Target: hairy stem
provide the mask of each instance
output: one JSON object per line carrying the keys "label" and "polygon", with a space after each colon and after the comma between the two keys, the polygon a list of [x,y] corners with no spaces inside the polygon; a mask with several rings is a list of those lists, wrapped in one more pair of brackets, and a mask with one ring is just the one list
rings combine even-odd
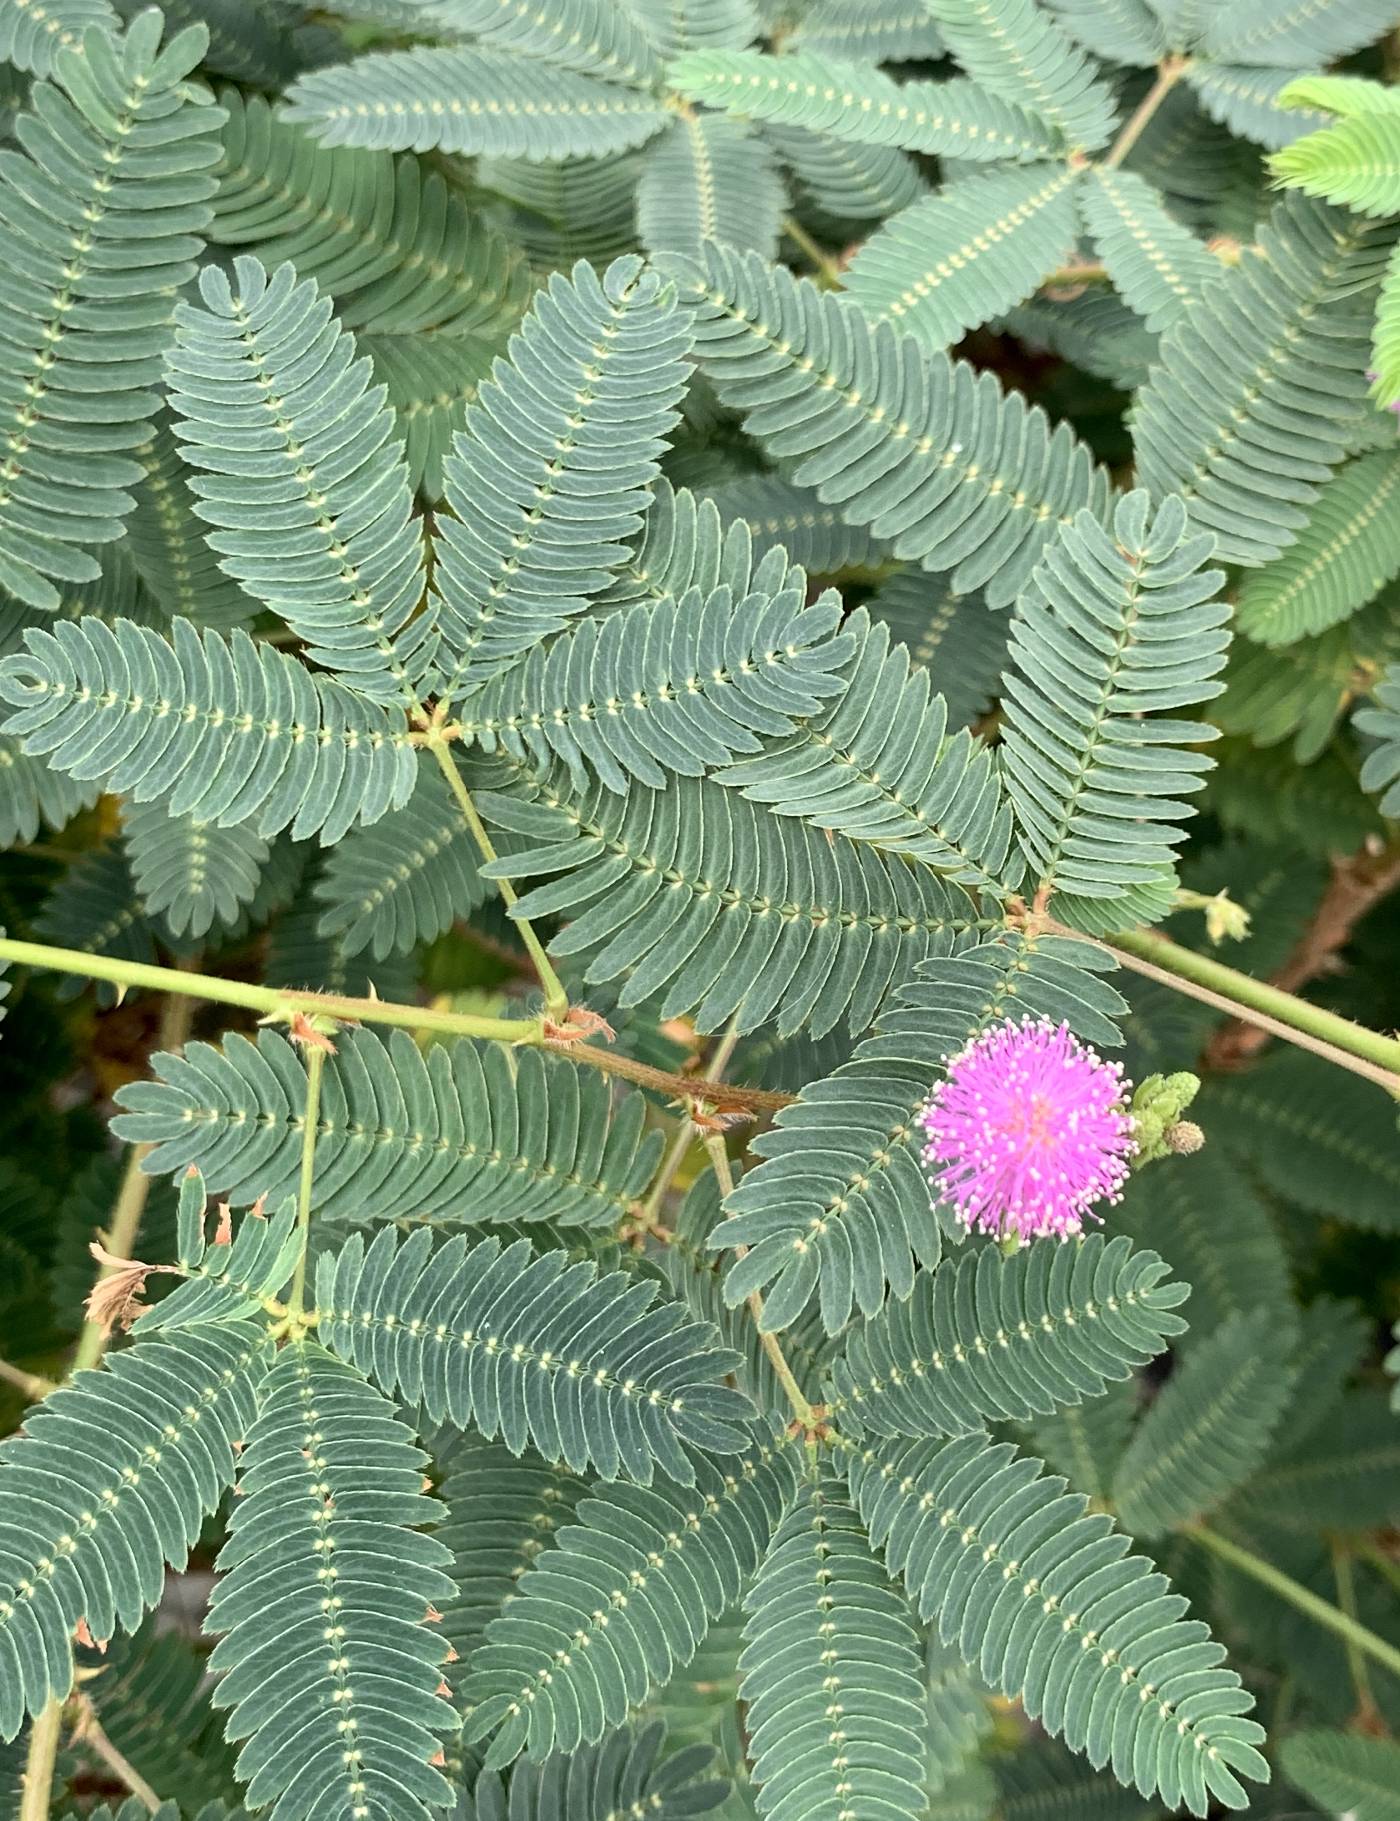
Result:
{"label": "hairy stem", "polygon": [[295,1011],[326,1014],[343,1023],[371,1023],[514,1043],[536,1044],[544,1041],[543,1021],[494,1018],[377,1000],[269,987],[28,942],[0,939],[0,960],[103,980],[120,986],[142,988],[241,1007],[271,1021],[289,1019]]}
{"label": "hairy stem", "polygon": [[63,1704],[55,1699],[48,1703],[34,1721],[30,1734],[21,1785],[22,1792],[18,1821],[48,1821],[51,1811],[53,1778],[62,1723]]}
{"label": "hairy stem", "polygon": [[319,1101],[326,1049],[314,1043],[308,1048],[306,1058],[306,1089],[303,1136],[298,1189],[298,1230],[300,1246],[289,1299],[289,1312],[294,1320],[303,1314],[315,1155],[319,1130]]}
{"label": "hairy stem", "polygon": [[1400,1678],[1400,1650],[1359,1623],[1356,1619],[1320,1597],[1253,1553],[1220,1534],[1199,1524],[1188,1528],[1186,1534],[1201,1546],[1244,1573],[1257,1580],[1287,1602],[1341,1639],[1345,1643]]}
{"label": "hairy stem", "polygon": [[[818,1427],[816,1414],[803,1393],[783,1353],[777,1337],[763,1327],[764,1307],[760,1293],[755,1289],[745,1301],[755,1323],[763,1349],[803,1431],[809,1434]],[[724,1198],[732,1193],[734,1185],[732,1172],[723,1137],[712,1133],[704,1142]],[[747,1255],[747,1247],[735,1247],[736,1257]]]}
{"label": "hairy stem", "polygon": [[1400,1095],[1400,1041],[1371,1031],[1267,983],[1252,978],[1148,930],[1116,931],[1105,944],[1125,966],[1319,1055]]}
{"label": "hairy stem", "polygon": [[[494,861],[498,856],[452,756],[448,744],[440,737],[433,737],[426,742],[434,754],[484,861]],[[512,918],[531,959],[545,996],[547,1013],[556,1021],[565,1018],[568,1010],[568,995],[531,924],[525,918]],[[510,910],[517,901],[517,895],[509,881],[500,878],[494,882],[504,903]]]}
{"label": "hairy stem", "polygon": [[619,1053],[590,1045],[564,1041],[550,1041],[546,1047],[610,1074],[672,1097],[707,1104],[722,1112],[742,1112],[753,1114],[778,1111],[796,1101],[796,1096],[780,1091],[729,1085],[713,1078],[671,1074]]}
{"label": "hairy stem", "polygon": [[1111,169],[1121,165],[1133,148],[1165,98],[1172,90],[1188,66],[1188,61],[1180,56],[1163,59],[1154,83],[1132,115],[1124,125],[1103,161],[1104,168]]}

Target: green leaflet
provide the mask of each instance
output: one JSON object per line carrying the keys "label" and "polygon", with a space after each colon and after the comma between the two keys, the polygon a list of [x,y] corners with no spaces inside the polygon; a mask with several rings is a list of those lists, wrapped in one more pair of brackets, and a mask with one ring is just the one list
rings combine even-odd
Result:
{"label": "green leaflet", "polygon": [[160,920],[172,938],[203,937],[216,925],[231,927],[257,892],[261,870],[269,856],[269,844],[245,825],[221,830],[188,816],[172,817],[162,803],[128,805],[124,818],[125,845],[134,885],[147,917]]}
{"label": "green leaflet", "polygon": [[1083,1495],[1065,1493],[1063,1479],[1040,1476],[1040,1463],[976,1435],[955,1440],[874,1447],[845,1456],[854,1501],[875,1545],[905,1582],[922,1618],[937,1617],[940,1637],[957,1645],[991,1685],[1019,1695],[1028,1715],[1096,1764],[1110,1763],[1116,1780],[1203,1816],[1212,1797],[1238,1809],[1249,1799],[1237,1775],[1266,1780],[1268,1768],[1256,1749],[1263,1729],[1242,1715],[1252,1705],[1234,1672],[1218,1666],[1221,1653],[1202,1624],[1181,1619],[1185,1604],[1101,1515],[1088,1515]]}
{"label": "green leaflet", "polygon": [[1174,2],[1169,0],[1091,0],[1048,0],[1049,8],[1073,39],[1097,56],[1128,64],[1152,65],[1158,61],[1167,48],[1164,20]]}
{"label": "green leaflet", "polygon": [[431,621],[415,613],[426,586],[422,535],[412,519],[408,479],[383,395],[370,387],[370,362],[356,359],[354,339],[334,324],[329,300],[285,263],[270,276],[256,259],[245,255],[234,261],[235,288],[213,267],[200,276],[201,305],[177,309],[177,337],[168,362],[177,433],[189,463],[204,472],[191,480],[199,515],[215,527],[209,540],[248,593],[282,617],[307,644],[309,656],[369,700],[415,702],[417,687],[432,661]]}
{"label": "green leaflet", "polygon": [[179,33],[160,51],[161,16],[149,9],[121,37],[89,27],[80,50],[22,26],[17,46],[34,61],[48,59],[53,81],[37,84],[14,129],[23,149],[0,174],[0,226],[15,248],[0,285],[0,332],[9,351],[0,380],[0,415],[10,449],[0,484],[0,585],[33,606],[53,611],[61,599],[53,581],[94,580],[99,566],[84,546],[118,539],[143,471],[125,452],[146,442],[159,400],[153,390],[170,337],[173,294],[190,278],[208,218],[219,111],[194,105],[183,84],[208,42],[202,29]]}
{"label": "green leaflet", "polygon": [[946,46],[971,77],[992,93],[1002,95],[1058,126],[1068,146],[1084,151],[1095,151],[1108,143],[1117,118],[1111,89],[1096,75],[1094,66],[1048,14],[1028,0],[926,0]]}
{"label": "green leaflet", "polygon": [[360,333],[402,337],[424,332],[501,340],[524,312],[531,288],[528,266],[521,254],[484,216],[472,211],[438,174],[409,156],[322,146],[303,130],[287,124],[261,97],[226,89],[219,97],[227,115],[210,236],[221,245],[250,247],[270,269],[286,260],[335,300],[341,322]]}
{"label": "green leaflet", "polygon": [[726,1200],[727,1220],[710,1234],[711,1248],[747,1245],[748,1255],[728,1265],[725,1300],[735,1307],[757,1288],[765,1294],[764,1327],[780,1331],[817,1298],[826,1330],[839,1334],[854,1307],[873,1317],[889,1292],[902,1300],[912,1292],[916,1262],[935,1267],[941,1252],[941,1231],[919,1158],[921,1138],[917,1117],[941,1064],[991,1022],[1021,1009],[1065,1020],[1091,1041],[1121,1042],[1112,1018],[1126,1008],[1112,988],[1095,977],[1109,962],[1092,944],[1043,937],[1031,944],[1002,932],[977,946],[924,964],[914,979],[905,982],[848,1063],[810,1084],[751,1145],[761,1162]]}
{"label": "green leaflet", "polygon": [[635,15],[627,0],[556,0],[550,7],[523,7],[511,0],[443,0],[438,9],[449,28],[481,43],[569,70],[644,87],[659,74],[659,64],[643,20]]}
{"label": "green leaflet", "polygon": [[479,873],[479,856],[461,809],[437,766],[422,768],[412,797],[400,813],[368,828],[353,831],[333,849],[311,892],[324,907],[317,922],[318,933],[335,941],[348,958],[368,949],[376,961],[436,938],[483,904],[487,888]]}
{"label": "green leaflet", "polygon": [[882,582],[865,604],[871,619],[889,628],[890,636],[907,647],[911,663],[929,670],[931,684],[947,703],[950,728],[973,727],[990,708],[1000,689],[1010,625],[1008,616],[990,613],[980,595],[961,596],[946,583],[916,568],[899,569]]}
{"label": "green leaflet", "polygon": [[317,1261],[316,1296],[320,1336],[327,1346],[370,1374],[382,1389],[459,1428],[470,1424],[489,1440],[499,1433],[514,1453],[529,1440],[548,1459],[560,1458],[577,1472],[593,1466],[604,1480],[623,1475],[649,1486],[656,1468],[687,1486],[698,1471],[683,1444],[725,1455],[743,1451],[750,1402],[720,1382],[737,1362],[708,1325],[687,1320],[676,1303],[657,1302],[657,1285],[599,1271],[590,1259],[573,1264],[557,1249],[532,1257],[524,1240],[503,1248],[494,1237],[469,1248],[461,1237],[434,1248],[423,1228],[402,1242],[392,1226],[385,1226],[367,1251],[359,1234],[351,1235],[338,1255],[323,1254]]}
{"label": "green leaflet", "polygon": [[98,780],[138,802],[162,801],[172,814],[192,814],[223,829],[250,822],[264,839],[289,826],[298,840],[317,833],[330,846],[356,821],[370,823],[408,801],[416,775],[417,755],[407,739],[402,712],[375,705],[238,630],[228,639],[176,619],[168,638],[124,620],[109,627],[93,615],[25,635],[26,650],[0,661],[0,697],[14,708],[2,730],[20,737],[23,748],[79,780]]}
{"label": "green leaflet", "polygon": [[1359,112],[1327,128],[1309,134],[1274,155],[1270,168],[1288,187],[1350,207],[1365,215],[1383,217],[1394,213],[1400,196],[1400,118],[1390,112]]}
{"label": "green leaflet", "polygon": [[1288,1402],[1296,1373],[1286,1353],[1292,1338],[1292,1322],[1281,1323],[1277,1310],[1264,1308],[1232,1316],[1192,1351],[1151,1402],[1118,1466],[1113,1487],[1114,1502],[1124,1526],[1135,1535],[1151,1538],[1205,1515],[1244,1482],[1264,1456]]}
{"label": "green leaflet", "polygon": [[575,787],[585,789],[591,770],[612,791],[624,795],[632,778],[662,790],[670,773],[697,777],[739,755],[759,752],[766,742],[792,734],[798,722],[821,714],[825,702],[847,687],[841,672],[853,640],[839,633],[840,601],[833,591],[806,607],[806,575],[793,567],[780,593],[688,590],[655,606],[640,605],[582,623],[531,653],[525,663],[464,701],[458,718],[464,740],[545,762],[555,755],[568,765]]}
{"label": "green leaflet", "polygon": [[844,1434],[954,1435],[979,1429],[989,1420],[1027,1418],[1093,1397],[1154,1357],[1187,1324],[1170,1312],[1189,1296],[1189,1286],[1167,1281],[1169,1268],[1154,1251],[1134,1251],[1128,1240],[1091,1234],[1070,1246],[1031,1246],[1008,1258],[986,1246],[916,1275],[909,1298],[893,1301],[852,1331],[823,1401]]}
{"label": "green leaflet", "polygon": [[1400,800],[1400,711],[1400,667],[1392,666],[1383,675],[1373,690],[1375,706],[1365,708],[1353,718],[1359,731],[1378,742],[1368,754],[1361,773],[1362,788],[1379,794],[1381,814],[1394,815]]}
{"label": "green leaflet", "polygon": [[713,1755],[708,1745],[692,1745],[661,1755],[666,1731],[659,1721],[641,1729],[619,1729],[606,1734],[601,1744],[555,1755],[541,1763],[517,1761],[506,1780],[490,1769],[477,1776],[460,1814],[463,1821],[605,1821],[634,1807],[657,1821],[678,1821],[723,1805],[729,1786],[717,1777],[700,1781]]}
{"label": "green leaflet", "polygon": [[798,823],[760,815],[744,797],[707,779],[670,778],[662,792],[637,784],[621,799],[599,784],[577,793],[561,768],[508,770],[502,767],[482,780],[514,787],[479,791],[477,802],[487,819],[518,837],[512,852],[483,868],[486,876],[523,881],[544,873],[550,882],[526,889],[511,913],[524,918],[564,912],[571,920],[550,945],[554,955],[587,955],[586,981],[597,984],[624,977],[619,1003],[628,1006],[659,995],[662,1020],[693,1011],[700,1030],[717,1029],[733,1017],[742,1032],[775,1018],[781,1035],[805,1026],[820,1037],[844,1019],[855,1032],[869,1025],[887,989],[927,956],[946,953],[975,922],[967,895],[925,868],[913,873],[867,844],[823,837]]}
{"label": "green leaflet", "polygon": [[530,1448],[518,1460],[503,1443],[468,1439],[449,1449],[441,1492],[448,1514],[436,1533],[453,1558],[446,1568],[455,1588],[444,1608],[444,1635],[461,1659],[447,1673],[459,1685],[490,1623],[516,1599],[520,1581],[545,1553],[555,1547],[561,1527],[569,1523],[588,1483],[561,1464],[545,1462]]}
{"label": "green leaflet", "polygon": [[951,570],[960,593],[986,584],[990,605],[1003,605],[1013,597],[1060,520],[1085,507],[1101,514],[1107,502],[1107,479],[1064,425],[1055,429],[1017,394],[1003,395],[992,377],[919,347],[884,324],[871,327],[854,304],[754,260],[711,247],[700,269],[683,270],[684,293],[697,301],[697,356],[724,403],[744,414],[745,427],[769,454],[788,463],[791,478],[891,545],[893,553],[934,570]]}
{"label": "green leaflet", "polygon": [[157,1338],[112,1355],[102,1370],[82,1373],[30,1412],[23,1437],[11,1437],[0,1450],[0,1738],[8,1739],[53,1696],[65,1697],[73,1679],[72,1634],[81,1619],[96,1640],[134,1629],[160,1596],[166,1564],[180,1568],[234,1474],[233,1444],[246,1434],[270,1359],[263,1329],[244,1323],[229,1323],[182,1335],[178,1345]]}
{"label": "green leaflet", "polygon": [[930,691],[929,674],[911,666],[907,653],[859,609],[847,622],[856,652],[846,668],[845,691],[808,720],[791,738],[774,743],[761,757],[733,764],[716,774],[721,783],[742,790],[748,800],[772,806],[777,815],[791,816],[919,862],[994,901],[1016,883],[1017,866],[1009,857],[1012,829],[994,758],[964,730],[951,730],[946,701]]}
{"label": "green leaflet", "polygon": [[[406,1032],[344,1031],[324,1071],[312,1202],[328,1218],[481,1224],[521,1220],[556,1220],[567,1226],[612,1226],[643,1189],[655,1163],[659,1134],[643,1135],[645,1101],[629,1090],[612,1113],[601,1075],[561,1058],[462,1040],[420,1052]],[[137,1081],[120,1090],[123,1111],[114,1128],[134,1142],[153,1143],[151,1173],[174,1174],[195,1163],[216,1192],[243,1206],[265,1193],[275,1201],[295,1190],[300,1166],[305,1071],[291,1041],[263,1030],[256,1045],[230,1032],[221,1048],[194,1042],[183,1055],[161,1054],[154,1081]]]}
{"label": "green leaflet", "polygon": [[1009,159],[1019,162],[1054,157],[1064,149],[1059,132],[1040,117],[965,80],[897,84],[872,65],[796,51],[779,58],[757,51],[693,52],[675,59],[668,72],[669,84],[687,98],[755,120],[802,128],[861,143],[989,162]]}
{"label": "green leaflet", "polygon": [[135,507],[126,525],[126,544],[140,580],[164,613],[223,631],[245,624],[254,617],[259,603],[222,569],[199,516],[190,471],[167,416],[155,424],[151,438],[134,453],[145,474],[135,490]]}
{"label": "green leaflet", "polygon": [[1400,486],[1400,458],[1389,452],[1374,452],[1347,464],[1323,485],[1294,544],[1284,555],[1246,578],[1240,593],[1236,623],[1247,636],[1270,646],[1286,645],[1335,625],[1360,608],[1400,571],[1400,542],[1393,505]]}
{"label": "green leaflet", "polygon": [[1210,18],[1203,42],[1211,57],[1265,65],[1323,65],[1352,54],[1394,24],[1394,9],[1389,0],[1233,0]]}
{"label": "green leaflet", "polygon": [[1221,571],[1204,568],[1214,549],[1210,536],[1190,536],[1186,507],[1172,496],[1152,516],[1148,495],[1139,489],[1118,499],[1110,533],[1087,511],[1058,533],[1016,604],[1004,690],[1002,767],[1023,853],[1040,890],[1106,900],[1161,877],[1184,833],[1170,821],[1191,811],[1179,798],[1198,791],[1211,761],[1190,748],[1213,736],[1207,723],[1147,718],[1161,710],[1193,705],[1218,694],[1223,686],[1211,680],[1223,665],[1230,608],[1214,598],[1225,579]]}
{"label": "green leaflet", "polygon": [[348,145],[383,150],[427,150],[546,160],[602,155],[640,144],[658,132],[668,119],[651,95],[506,52],[451,47],[370,53],[351,63],[305,73],[291,86],[283,119],[306,127],[326,146]]}
{"label": "green leaflet", "polygon": [[874,1821],[915,1821],[922,1812],[920,1782],[924,1692],[917,1638],[905,1601],[887,1585],[839,1478],[827,1468],[804,1475],[745,1596],[745,1648],[739,1664],[759,1813],[776,1821],[800,1821],[817,1814],[857,1813]]}
{"label": "green leaflet", "polygon": [[1189,66],[1184,76],[1206,113],[1237,135],[1273,151],[1286,146],[1306,132],[1325,124],[1327,117],[1318,110],[1280,106],[1279,97],[1295,78],[1306,73],[1302,64],[1281,68],[1256,67],[1244,64],[1198,60]]}
{"label": "green leaflet", "polygon": [[[148,1625],[133,1640],[114,1640],[104,1656],[97,1699],[100,1722],[110,1741],[152,1786],[171,1791],[189,1817],[203,1813],[203,1799],[213,1788],[234,1794],[233,1750],[221,1738],[222,1728],[211,1708],[203,1659],[184,1636],[169,1632],[157,1635]],[[141,1821],[148,1812],[142,1804]]]}
{"label": "green leaflet", "polygon": [[1324,1806],[1329,1813],[1344,1813],[1355,1817],[1355,1821],[1400,1821],[1400,1748],[1390,1741],[1316,1728],[1298,1732],[1284,1742],[1281,1754],[1282,1771],[1290,1783]]}
{"label": "green leaflet", "polygon": [[49,76],[54,54],[63,49],[80,48],[89,24],[112,30],[117,27],[117,17],[108,0],[49,0],[41,9],[23,0],[0,0],[0,60],[41,77]]}
{"label": "green leaflet", "polygon": [[1304,198],[1285,196],[1259,234],[1260,255],[1246,260],[1206,290],[1163,340],[1160,363],[1139,396],[1133,424],[1139,482],[1161,500],[1171,490],[1183,494],[1195,528],[1214,532],[1220,559],[1252,566],[1270,561],[1298,537],[1316,493],[1344,453],[1350,428],[1363,415],[1365,354],[1374,287],[1390,245],[1388,232]]}
{"label": "green leaflet", "polygon": [[851,60],[884,63],[905,60],[933,61],[943,54],[942,40],[923,0],[813,0],[802,12],[793,35],[794,47],[818,55]]}
{"label": "green leaflet", "polygon": [[862,247],[846,272],[844,288],[873,320],[888,319],[929,347],[941,350],[959,341],[964,333],[1021,302],[1049,272],[1065,262],[1075,239],[1077,172],[1060,163],[1027,165],[1003,172],[962,178],[887,221]]}
{"label": "green leaflet", "polygon": [[440,502],[444,489],[444,467],[455,435],[465,427],[467,409],[487,376],[500,347],[471,333],[447,337],[427,332],[377,335],[359,334],[359,347],[372,361],[376,383],[383,386],[395,418],[412,489],[430,503]]}
{"label": "green leaflet", "polygon": [[766,139],[742,121],[704,114],[680,118],[649,150],[637,194],[638,237],[649,252],[673,250],[698,256],[704,241],[712,240],[759,252],[774,259],[788,194]]}
{"label": "green leaflet", "polygon": [[[613,263],[601,279],[583,262],[541,291],[509,347],[509,357],[480,388],[444,468],[444,500],[453,516],[439,520],[434,616],[444,646],[439,698],[459,697],[517,663],[607,586],[639,521],[686,382],[691,312],[677,306],[674,290],[634,256]],[[618,449],[617,423],[629,427],[626,450]]]}
{"label": "green leaflet", "polygon": [[797,127],[768,124],[763,133],[796,180],[800,193],[817,209],[839,221],[879,220],[906,207],[924,193],[925,184],[913,158],[896,148],[863,145]]}
{"label": "green leaflet", "polygon": [[[127,854],[121,846],[109,845],[82,855],[73,862],[40,909],[34,928],[40,940],[62,947],[149,964],[155,957],[155,932],[137,895]],[[72,998],[84,989],[80,977],[66,976],[56,987],[60,998]],[[114,1003],[114,989],[104,983],[96,988],[99,1004]]]}
{"label": "green leaflet", "polygon": [[0,849],[33,842],[43,825],[57,832],[83,810],[91,807],[100,794],[100,786],[80,785],[37,759],[26,755],[16,740],[0,735]]}
{"label": "green leaflet", "polygon": [[1131,171],[1091,169],[1076,194],[1083,225],[1118,291],[1155,333],[1169,328],[1193,304],[1205,286],[1221,275],[1223,268],[1200,241],[1168,213],[1154,187]]}
{"label": "green leaflet", "polygon": [[[742,522],[751,534],[755,556],[778,550],[812,574],[831,574],[848,567],[879,569],[886,553],[864,528],[849,524],[837,509],[823,504],[813,492],[761,474],[713,488],[706,497],[729,529]],[[647,521],[646,537],[649,543],[660,502]]]}
{"label": "green leaflet", "polygon": [[429,1761],[456,1721],[453,1710],[433,1694],[447,1645],[424,1621],[427,1609],[451,1593],[443,1544],[420,1533],[440,1508],[419,1489],[424,1456],[386,1398],[314,1342],[302,1340],[284,1349],[267,1377],[239,1465],[240,1498],[230,1516],[206,1626],[220,1638],[210,1658],[216,1705],[231,1708],[229,1734],[244,1741],[237,1770],[255,1809],[270,1803],[270,1821],[302,1821],[325,1810],[328,1792],[334,1790],[343,1813],[376,1803],[404,1821],[424,1821],[450,1797],[449,1785]]}
{"label": "green leaflet", "polygon": [[726,1461],[723,1472],[696,1456],[685,1485],[658,1478],[644,1488],[618,1485],[584,1498],[550,1550],[522,1578],[506,1614],[491,1623],[462,1683],[469,1741],[493,1735],[487,1764],[507,1763],[523,1748],[533,1759],[591,1744],[694,1656],[710,1622],[732,1605],[755,1568],[793,1488],[792,1450],[770,1441],[748,1441],[742,1453]]}

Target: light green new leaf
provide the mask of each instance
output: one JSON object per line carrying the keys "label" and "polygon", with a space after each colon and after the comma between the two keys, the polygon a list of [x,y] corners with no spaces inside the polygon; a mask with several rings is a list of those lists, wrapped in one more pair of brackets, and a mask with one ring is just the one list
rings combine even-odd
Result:
{"label": "light green new leaf", "polygon": [[1345,204],[1365,215],[1384,217],[1400,211],[1400,114],[1393,112],[1366,111],[1298,139],[1273,156],[1269,166],[1284,185],[1333,202]]}

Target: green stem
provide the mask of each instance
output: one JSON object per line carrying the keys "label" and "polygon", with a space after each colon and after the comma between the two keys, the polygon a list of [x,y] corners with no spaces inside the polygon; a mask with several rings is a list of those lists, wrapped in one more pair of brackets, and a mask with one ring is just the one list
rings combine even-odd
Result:
{"label": "green stem", "polygon": [[816,269],[817,282],[823,289],[840,290],[842,282],[840,268],[836,262],[795,219],[788,217],[783,222],[782,231],[802,252]]}
{"label": "green stem", "polygon": [[[498,856],[452,756],[448,744],[440,737],[430,737],[426,743],[433,752],[483,858],[488,862],[496,860]],[[546,1008],[551,1020],[562,1021],[567,1015],[569,1006],[568,995],[530,923],[525,918],[513,918],[514,923],[532,960],[545,995]],[[498,878],[495,882],[504,904],[510,909],[517,903],[517,894],[508,880]]]}
{"label": "green stem", "polygon": [[0,1380],[19,1390],[28,1402],[37,1402],[46,1397],[57,1387],[55,1382],[15,1366],[6,1360],[0,1359]]}
{"label": "green stem", "polygon": [[1369,1030],[1298,997],[1185,948],[1150,930],[1115,931],[1106,943],[1126,966],[1309,1050],[1400,1095],[1400,1041]]}
{"label": "green stem", "polygon": [[[764,1307],[760,1293],[755,1289],[746,1300],[757,1329],[762,1347],[802,1429],[809,1434],[818,1427],[816,1415],[801,1389],[775,1335],[763,1327]],[[706,1137],[705,1144],[723,1196],[727,1197],[734,1189],[733,1177],[723,1137],[717,1133]],[[747,1247],[735,1247],[736,1256],[743,1257],[747,1252]]]}
{"label": "green stem", "polygon": [[543,1021],[500,1019],[378,1000],[267,987],[40,944],[0,939],[0,960],[103,980],[127,988],[141,988],[245,1008],[269,1020],[289,1020],[292,1011],[326,1014],[343,1023],[371,1023],[514,1043],[538,1044],[544,1040]]}
{"label": "green stem", "polygon": [[53,1777],[61,1729],[63,1707],[59,1700],[51,1700],[37,1716],[31,1729],[22,1781],[22,1792],[18,1821],[47,1821],[51,1811]]}
{"label": "green stem", "polygon": [[1167,95],[1174,87],[1188,66],[1187,60],[1179,56],[1163,60],[1155,81],[1136,110],[1125,124],[1103,161],[1104,168],[1111,169],[1120,165],[1131,151]]}
{"label": "green stem", "polygon": [[1382,1550],[1370,1543],[1363,1543],[1360,1547],[1360,1553],[1370,1566],[1384,1578],[1395,1593],[1400,1594],[1400,1564],[1385,1555]]}
{"label": "green stem", "polygon": [[306,1059],[306,1087],[303,1136],[298,1189],[298,1229],[300,1247],[289,1298],[289,1313],[295,1322],[303,1314],[315,1155],[319,1130],[319,1110],[321,1083],[326,1050],[313,1043],[308,1049]]}
{"label": "green stem", "polygon": [[80,1691],[72,1700],[77,1713],[73,1739],[87,1746],[118,1782],[153,1815],[161,1808],[160,1798],[152,1787],[112,1742],[101,1725],[91,1699]]}
{"label": "green stem", "polygon": [[[1368,1724],[1374,1721],[1378,1711],[1365,1659],[1355,1642],[1349,1639],[1344,1642],[1348,1666],[1357,1699],[1359,1716]],[[1334,1542],[1331,1551],[1339,1609],[1354,1623],[1358,1623],[1352,1559],[1344,1545]]]}
{"label": "green stem", "polygon": [[1353,1617],[1320,1597],[1248,1550],[1202,1525],[1195,1525],[1185,1533],[1204,1548],[1269,1588],[1274,1593],[1341,1639],[1347,1644],[1400,1678],[1400,1650],[1372,1632]]}

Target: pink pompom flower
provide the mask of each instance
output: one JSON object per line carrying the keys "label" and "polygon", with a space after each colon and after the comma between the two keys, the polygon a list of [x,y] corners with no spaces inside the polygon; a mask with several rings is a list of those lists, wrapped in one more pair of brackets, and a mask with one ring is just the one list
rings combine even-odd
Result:
{"label": "pink pompom flower", "polygon": [[1003,1236],[1067,1238],[1080,1232],[1096,1201],[1118,1202],[1136,1147],[1121,1064],[1106,1062],[1061,1024],[1027,1018],[990,1027],[949,1062],[946,1079],[935,1086],[919,1118],[928,1139],[923,1154],[938,1196],[950,1204],[967,1227]]}

